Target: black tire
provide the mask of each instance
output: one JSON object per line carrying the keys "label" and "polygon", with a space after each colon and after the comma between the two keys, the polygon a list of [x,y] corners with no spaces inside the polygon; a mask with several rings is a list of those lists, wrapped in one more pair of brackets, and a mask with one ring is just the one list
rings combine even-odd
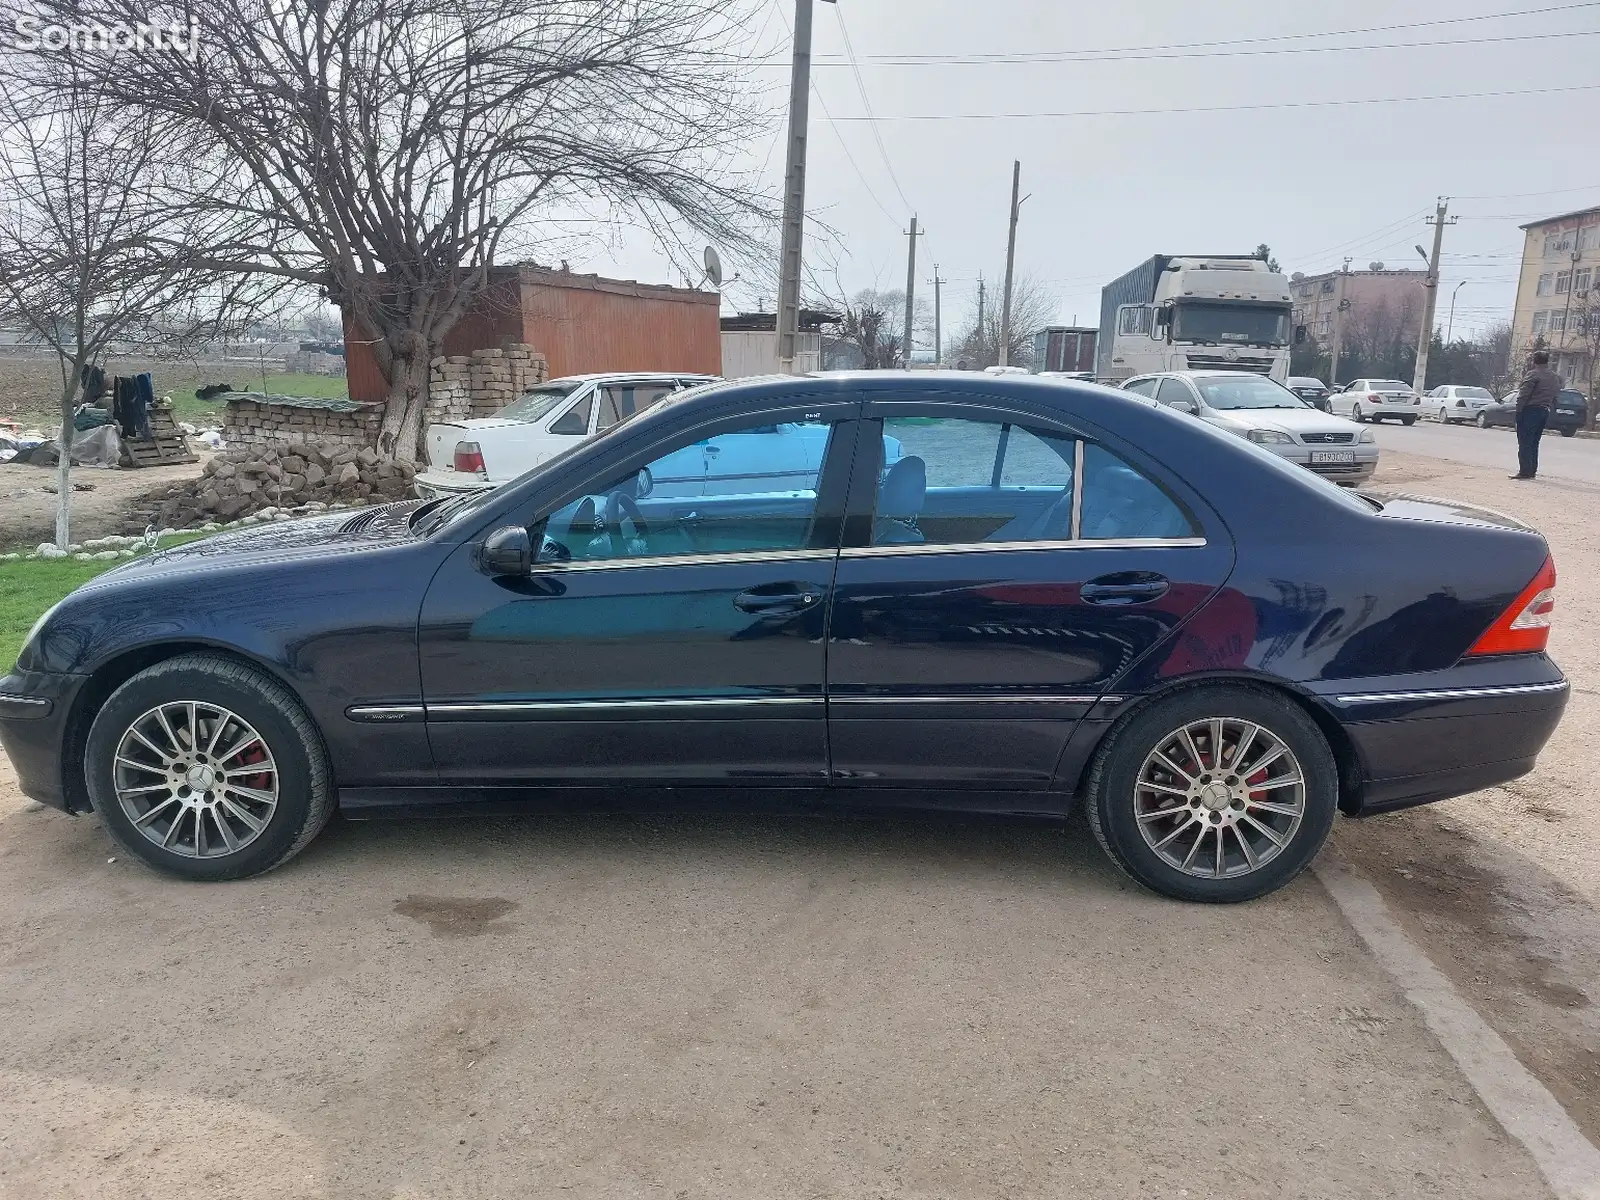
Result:
{"label": "black tire", "polygon": [[[335,796],[323,742],[316,728],[289,689],[260,671],[231,659],[202,653],[177,656],[139,672],[114,691],[93,721],[84,758],[87,788],[102,825],[121,848],[159,870],[190,880],[217,881],[239,879],[273,869],[299,853],[325,825],[335,809]],[[223,707],[252,726],[275,764],[277,800],[262,829],[236,851],[208,857],[193,857],[161,847],[140,832],[118,798],[112,766],[119,744],[134,723],[160,705],[187,701]]]}
{"label": "black tire", "polygon": [[1476,419],[1477,426],[1481,429],[1487,429],[1491,426],[1486,414],[1480,413]]}
{"label": "black tire", "polygon": [[1359,404],[1352,406],[1351,419],[1358,423],[1366,423],[1367,418]]}
{"label": "black tire", "polygon": [[[1318,726],[1294,700],[1260,686],[1231,685],[1201,685],[1176,691],[1137,709],[1110,731],[1095,756],[1087,785],[1086,808],[1093,834],[1115,864],[1143,886],[1175,899],[1208,903],[1232,903],[1256,899],[1287,885],[1311,862],[1327,838],[1338,806],[1338,769],[1332,753]],[[1239,719],[1261,726],[1285,744],[1298,760],[1304,781],[1304,811],[1285,848],[1250,873],[1202,879],[1167,863],[1142,836],[1135,811],[1134,786],[1146,757],[1165,742],[1175,729],[1211,717]]]}
{"label": "black tire", "polygon": [[1560,430],[1561,437],[1574,437],[1577,431],[1576,428],[1565,428]]}
{"label": "black tire", "polygon": [[1403,426],[1409,427],[1414,425],[1417,418],[1414,416],[1403,416],[1399,418]]}

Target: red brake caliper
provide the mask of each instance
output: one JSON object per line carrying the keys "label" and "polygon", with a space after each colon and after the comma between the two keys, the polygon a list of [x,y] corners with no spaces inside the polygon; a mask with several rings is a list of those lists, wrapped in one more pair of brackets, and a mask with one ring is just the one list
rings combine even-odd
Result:
{"label": "red brake caliper", "polygon": [[[264,790],[270,790],[270,775],[265,772],[241,777],[236,775],[233,777],[244,786]],[[249,747],[238,756],[240,762],[246,765],[263,762],[267,759],[266,749],[258,743]]]}

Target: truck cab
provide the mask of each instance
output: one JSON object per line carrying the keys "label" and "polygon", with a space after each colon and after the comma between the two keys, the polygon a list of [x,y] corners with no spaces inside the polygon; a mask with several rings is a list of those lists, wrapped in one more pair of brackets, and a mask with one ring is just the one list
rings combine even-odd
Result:
{"label": "truck cab", "polygon": [[1168,371],[1239,370],[1265,375],[1282,384],[1288,380],[1290,348],[1295,336],[1288,280],[1259,259],[1243,257],[1190,258],[1158,256],[1104,289],[1102,338],[1110,344],[1100,375],[1113,384],[1133,376]]}

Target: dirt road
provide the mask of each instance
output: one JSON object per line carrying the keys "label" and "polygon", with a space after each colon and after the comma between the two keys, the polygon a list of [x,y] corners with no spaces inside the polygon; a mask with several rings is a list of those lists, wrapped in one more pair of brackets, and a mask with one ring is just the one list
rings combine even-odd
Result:
{"label": "dirt road", "polygon": [[[600,817],[336,826],[281,872],[220,888],[175,884],[121,859],[92,821],[27,808],[0,774],[0,1041],[0,1197],[815,1197],[1549,1197],[1529,1153],[1497,1123],[1412,1004],[1348,925],[1315,875],[1253,905],[1219,910],[1171,904],[1131,887],[1107,866],[1083,826],[921,818],[856,822],[724,816]],[[1406,930],[1589,1134],[1600,1140],[1594,998],[1600,989],[1594,725],[1600,650],[1593,637],[1600,564],[1585,543],[1600,512],[1600,488],[1499,484],[1490,471],[1389,454],[1390,483],[1494,503],[1548,530],[1563,575],[1556,652],[1580,691],[1540,769],[1509,788],[1337,830],[1333,852],[1376,883]]]}
{"label": "dirt road", "polygon": [[[197,477],[208,453],[201,454],[202,462],[137,469],[104,469],[74,468],[70,475],[74,483],[91,485],[92,491],[74,491],[71,506],[71,536],[75,542],[121,532],[131,501],[146,492]],[[57,493],[45,489],[56,487],[56,469],[0,463],[0,549],[30,548],[42,542],[54,540]]]}

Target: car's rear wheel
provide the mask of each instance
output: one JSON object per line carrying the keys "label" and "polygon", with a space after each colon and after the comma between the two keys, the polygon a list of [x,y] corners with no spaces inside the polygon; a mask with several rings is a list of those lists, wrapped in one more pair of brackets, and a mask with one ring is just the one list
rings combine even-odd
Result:
{"label": "car's rear wheel", "polygon": [[129,853],[166,872],[195,880],[230,880],[271,870],[304,848],[328,820],[335,802],[321,738],[293,695],[280,684],[249,666],[214,655],[194,654],[163,661],[133,676],[113,693],[91,725],[85,762],[86,780],[94,807],[108,833]]}
{"label": "car's rear wheel", "polygon": [[1284,886],[1310,863],[1327,837],[1338,805],[1337,763],[1317,725],[1292,700],[1247,684],[1188,688],[1147,705],[1110,733],[1095,759],[1088,786],[1088,814],[1095,836],[1113,860],[1142,885],[1177,899],[1218,903],[1252,900]]}
{"label": "car's rear wheel", "polygon": [[1351,419],[1359,423],[1365,422],[1366,418],[1362,409],[1359,404],[1352,405],[1351,415]]}
{"label": "car's rear wheel", "polygon": [[1413,426],[1417,418],[1414,416],[1403,416],[1399,418],[1403,426],[1408,427]]}
{"label": "car's rear wheel", "polygon": [[1561,436],[1566,437],[1574,437],[1577,431],[1575,427],[1569,427],[1560,429]]}

